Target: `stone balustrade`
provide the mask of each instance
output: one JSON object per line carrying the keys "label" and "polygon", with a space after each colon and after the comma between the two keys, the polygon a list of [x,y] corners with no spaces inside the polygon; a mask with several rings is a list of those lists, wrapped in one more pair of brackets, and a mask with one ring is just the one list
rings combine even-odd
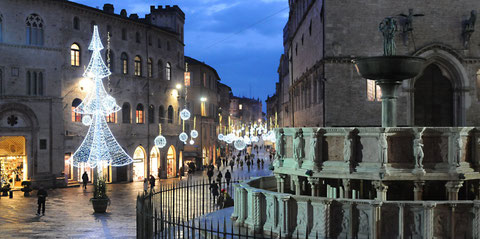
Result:
{"label": "stone balustrade", "polygon": [[275,130],[276,138],[276,160],[274,164],[274,174],[283,174],[305,176],[310,169],[313,177],[377,180],[447,180],[462,179],[480,179],[480,133],[478,128],[472,127],[429,127],[425,128],[405,127],[385,128],[377,127],[337,128],[280,128]]}
{"label": "stone balustrade", "polygon": [[289,236],[301,238],[342,238],[457,238],[480,238],[480,201],[388,201],[332,198],[295,195],[277,192],[275,185],[278,181],[273,176],[254,179],[235,185],[235,206],[232,218],[238,226],[245,226],[258,232],[280,234],[284,237]]}

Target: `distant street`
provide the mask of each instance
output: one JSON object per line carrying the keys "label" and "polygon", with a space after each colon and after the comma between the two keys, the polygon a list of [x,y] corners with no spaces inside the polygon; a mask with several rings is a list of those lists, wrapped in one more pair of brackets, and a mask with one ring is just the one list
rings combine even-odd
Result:
{"label": "distant street", "polygon": [[[108,185],[108,194],[111,200],[111,204],[108,208],[106,214],[94,214],[89,200],[92,196],[93,187],[90,183],[86,191],[79,187],[48,190],[49,197],[47,199],[45,216],[36,216],[37,200],[35,190],[31,197],[24,197],[23,192],[15,191],[13,199],[6,197],[0,197],[0,238],[136,238],[136,216],[135,211],[137,195],[143,190],[143,182],[132,182],[130,183],[117,183]],[[243,171],[235,166],[232,177],[264,176],[272,173],[268,168],[270,164],[266,159],[264,169],[257,169],[256,160],[249,174],[245,164]],[[205,170],[188,177],[168,179],[164,179],[157,183],[157,188],[162,184],[172,184],[181,180],[184,181],[188,179],[194,181],[207,179]],[[260,157],[267,159],[268,155],[260,152]],[[227,167],[221,167],[223,175],[226,171]],[[216,168],[214,178],[218,172]]]}

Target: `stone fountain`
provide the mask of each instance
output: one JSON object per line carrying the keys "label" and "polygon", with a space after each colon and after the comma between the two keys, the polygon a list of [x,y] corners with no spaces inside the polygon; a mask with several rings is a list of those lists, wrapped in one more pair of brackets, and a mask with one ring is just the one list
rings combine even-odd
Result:
{"label": "stone fountain", "polygon": [[414,78],[422,71],[425,60],[424,58],[409,56],[399,56],[395,55],[396,51],[395,41],[394,41],[396,29],[396,20],[392,17],[386,17],[380,24],[379,29],[382,33],[384,38],[384,55],[382,56],[359,58],[355,60],[356,66],[361,76],[366,79],[375,80],[376,84],[380,86],[382,94],[382,127],[397,127],[397,108],[396,104],[397,98],[398,88],[403,80]]}

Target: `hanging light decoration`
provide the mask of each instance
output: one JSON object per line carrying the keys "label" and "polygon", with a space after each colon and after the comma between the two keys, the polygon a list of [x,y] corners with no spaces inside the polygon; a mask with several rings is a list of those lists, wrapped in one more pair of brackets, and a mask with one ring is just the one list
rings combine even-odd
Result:
{"label": "hanging light decoration", "polygon": [[234,146],[237,150],[241,150],[245,149],[246,145],[243,139],[237,139],[234,144]]}
{"label": "hanging light decoration", "polygon": [[86,126],[90,126],[92,122],[92,117],[90,115],[86,115],[82,117],[82,123]]}
{"label": "hanging light decoration", "polygon": [[194,144],[194,140],[192,138],[189,143],[191,144],[189,145],[193,145]]}
{"label": "hanging light decoration", "polygon": [[188,120],[191,116],[190,112],[186,109],[183,109],[180,113],[180,118],[185,121],[186,120]]}
{"label": "hanging light decoration", "polygon": [[154,143],[156,147],[160,148],[164,148],[166,146],[167,142],[166,138],[165,137],[161,135],[161,124],[159,124],[159,135],[154,139]]}
{"label": "hanging light decoration", "polygon": [[198,137],[198,131],[194,130],[193,129],[190,133],[190,136],[194,139]]}
{"label": "hanging light decoration", "polygon": [[218,136],[218,140],[223,141],[224,139],[224,135],[223,134],[219,134]]}
{"label": "hanging light decoration", "polygon": [[184,142],[185,143],[188,139],[188,135],[184,132],[182,132],[179,136],[180,141]]}

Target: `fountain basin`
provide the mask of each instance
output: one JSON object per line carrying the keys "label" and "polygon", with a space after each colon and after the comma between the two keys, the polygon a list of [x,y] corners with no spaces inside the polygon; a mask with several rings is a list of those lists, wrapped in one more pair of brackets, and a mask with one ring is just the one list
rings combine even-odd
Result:
{"label": "fountain basin", "polygon": [[373,57],[369,57],[359,58],[355,60],[355,63],[361,76],[364,78],[372,80],[393,81],[399,81],[407,79],[416,77],[421,71],[426,60],[425,58],[409,56],[377,56]]}

